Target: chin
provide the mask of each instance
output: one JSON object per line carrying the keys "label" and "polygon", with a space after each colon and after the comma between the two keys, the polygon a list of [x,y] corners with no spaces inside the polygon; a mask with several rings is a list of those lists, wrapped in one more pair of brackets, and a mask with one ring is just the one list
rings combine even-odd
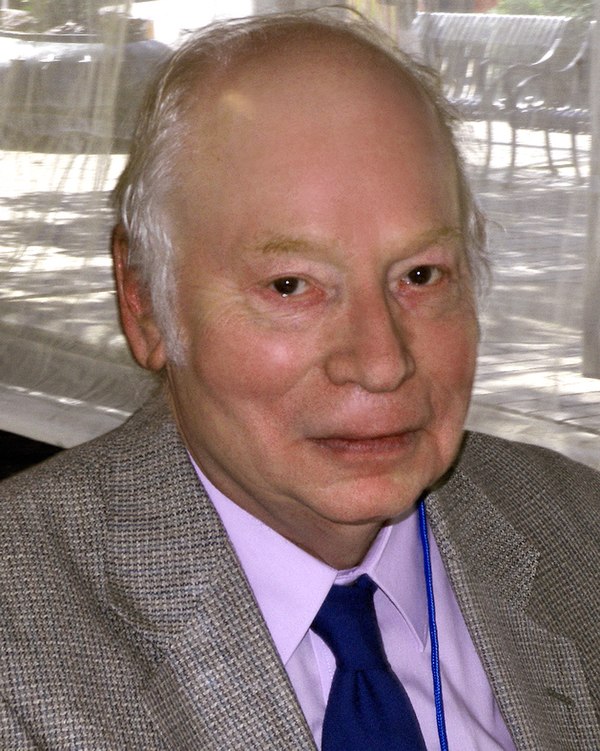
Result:
{"label": "chin", "polygon": [[[360,481],[350,484],[345,487],[336,486],[334,492],[321,499],[317,511],[330,521],[342,524],[383,524],[388,521],[408,514],[415,506],[428,484],[425,480],[420,482],[416,479],[412,482],[377,481],[373,478],[365,478]],[[311,504],[315,509],[317,504]]]}

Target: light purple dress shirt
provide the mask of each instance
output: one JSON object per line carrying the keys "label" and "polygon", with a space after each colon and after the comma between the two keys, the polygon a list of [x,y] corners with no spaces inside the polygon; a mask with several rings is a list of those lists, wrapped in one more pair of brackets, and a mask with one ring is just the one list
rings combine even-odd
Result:
{"label": "light purple dress shirt", "polygon": [[[375,606],[386,654],[393,670],[404,685],[414,707],[428,750],[439,749],[432,684],[431,657],[422,551],[416,510],[404,519],[382,528],[362,564],[350,570],[338,571],[312,556],[239,507],[211,484],[195,464],[199,477],[219,515],[240,561],[319,748],[326,704],[335,668],[335,659],[327,646],[311,629],[311,624],[332,585],[349,583],[365,572],[376,582]],[[431,554],[447,734],[450,751],[514,751],[514,747],[465,624],[449,582],[434,539],[430,534]]]}

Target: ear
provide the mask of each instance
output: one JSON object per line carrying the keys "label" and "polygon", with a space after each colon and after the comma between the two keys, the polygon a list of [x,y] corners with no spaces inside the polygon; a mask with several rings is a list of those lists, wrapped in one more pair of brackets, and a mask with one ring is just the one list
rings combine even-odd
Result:
{"label": "ear", "polygon": [[124,227],[119,223],[112,231],[112,251],[116,286],[121,325],[133,356],[139,365],[149,370],[160,371],[166,364],[165,348],[163,338],[154,318],[149,293],[142,281],[138,272],[128,264],[129,248],[128,237]]}

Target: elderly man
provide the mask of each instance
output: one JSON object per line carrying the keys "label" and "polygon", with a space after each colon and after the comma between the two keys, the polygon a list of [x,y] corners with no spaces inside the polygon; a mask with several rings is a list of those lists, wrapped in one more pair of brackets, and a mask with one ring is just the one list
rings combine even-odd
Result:
{"label": "elderly man", "polygon": [[475,291],[481,270],[483,231],[453,140],[450,115],[429,73],[379,40],[361,23],[313,13],[262,18],[215,27],[192,36],[164,67],[139,124],[133,153],[115,192],[120,218],[114,234],[114,262],[123,328],[139,365],[162,374],[164,393],[118,430],[2,485],[2,617],[0,746],[9,749],[365,749],[525,749],[551,751],[595,748],[598,741],[597,551],[599,478],[594,472],[548,452],[479,435],[463,436],[478,340]]}

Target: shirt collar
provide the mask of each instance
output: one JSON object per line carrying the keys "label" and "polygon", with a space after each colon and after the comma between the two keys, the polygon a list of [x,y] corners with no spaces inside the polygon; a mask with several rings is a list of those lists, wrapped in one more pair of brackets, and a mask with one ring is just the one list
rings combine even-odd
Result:
{"label": "shirt collar", "polygon": [[362,562],[354,569],[338,572],[336,582],[342,584],[349,583],[362,574],[368,574],[406,622],[421,650],[426,646],[429,628],[427,608],[427,597],[423,566],[423,554],[419,531],[418,510],[415,508],[406,515],[390,522],[382,528]]}
{"label": "shirt collar", "polygon": [[406,621],[422,650],[426,642],[428,630],[427,605],[417,513],[412,511],[407,517],[384,526],[378,535],[362,563],[353,569],[340,572],[309,554],[231,501],[212,484],[192,460],[197,473],[225,528],[250,585],[282,661],[285,665],[308,631],[331,586],[335,583],[347,583],[364,573],[369,575]]}

